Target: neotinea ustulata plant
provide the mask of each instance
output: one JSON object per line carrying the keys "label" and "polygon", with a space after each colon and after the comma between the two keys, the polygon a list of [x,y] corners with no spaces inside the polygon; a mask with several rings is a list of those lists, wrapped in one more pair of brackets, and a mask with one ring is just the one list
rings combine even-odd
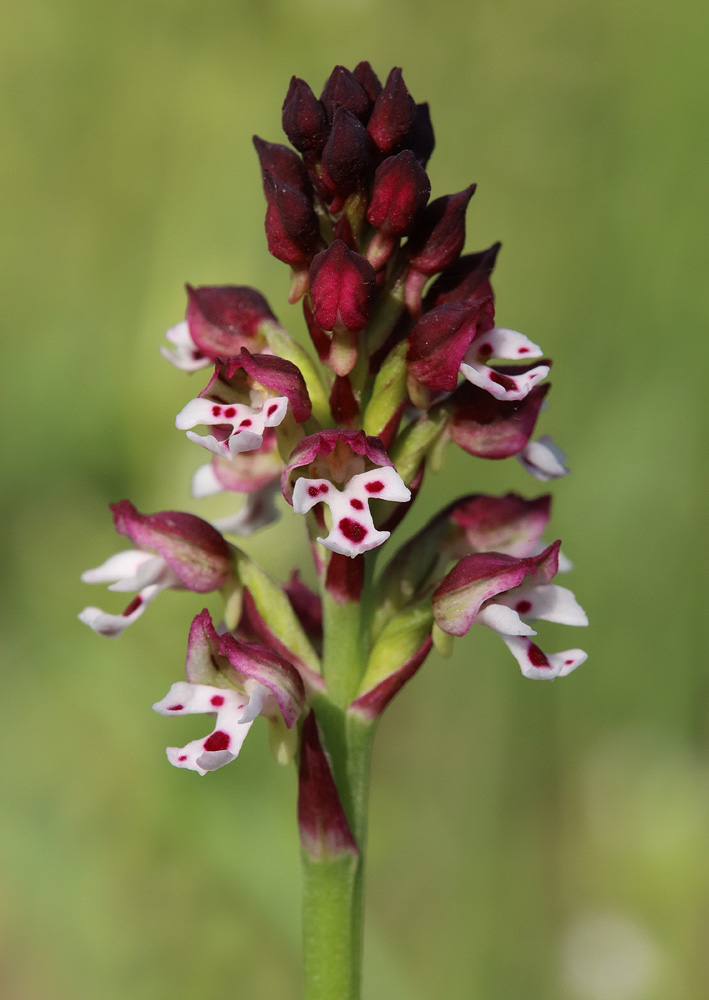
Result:
{"label": "neotinea ustulata plant", "polygon": [[[121,614],[88,607],[79,617],[100,635],[118,637],[167,588],[222,593],[223,621],[200,609],[189,626],[185,678],[152,707],[164,716],[203,713],[215,720],[211,734],[166,751],[170,764],[204,775],[235,760],[254,721],[265,718],[275,760],[296,766],[304,887],[303,916],[306,1000],[348,1000],[359,995],[363,879],[370,752],[377,721],[397,692],[418,671],[434,646],[443,654],[475,624],[496,630],[528,679],[549,680],[569,674],[587,658],[579,648],[546,654],[533,642],[535,619],[580,626],[588,620],[570,590],[552,581],[566,566],[557,541],[545,544],[551,498],[472,493],[450,501],[413,537],[398,547],[392,536],[417,497],[425,475],[436,474],[449,443],[478,459],[516,458],[541,482],[566,474],[565,457],[547,436],[532,440],[552,364],[526,335],[496,324],[492,275],[500,244],[463,256],[466,210],[476,186],[431,200],[426,165],[435,145],[428,104],[416,104],[396,67],[382,85],[368,62],[333,69],[318,100],[306,82],[292,78],[281,117],[291,147],[254,137],[266,202],[265,226],[269,252],[291,268],[290,305],[301,302],[316,358],[289,335],[258,290],[243,286],[187,287],[186,319],[167,332],[166,360],[187,372],[208,369],[208,384],[177,414],[175,425],[210,456],[191,482],[195,498],[227,490],[245,497],[236,515],[212,524],[188,512],[139,513],[128,499],[112,505],[115,528],[133,544],[82,578],[136,594]],[[309,539],[318,590],[309,589],[296,566],[287,583],[279,582],[225,537],[292,530],[300,521]],[[280,490],[294,513],[280,520],[274,497]]]}

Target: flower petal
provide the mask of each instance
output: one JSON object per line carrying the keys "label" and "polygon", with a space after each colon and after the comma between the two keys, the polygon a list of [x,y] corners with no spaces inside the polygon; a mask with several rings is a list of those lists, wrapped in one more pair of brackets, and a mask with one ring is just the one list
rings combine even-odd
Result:
{"label": "flower petal", "polygon": [[587,653],[579,649],[571,649],[559,653],[547,655],[529,639],[521,636],[501,636],[508,647],[517,660],[524,676],[532,679],[549,680],[568,675],[587,659]]}
{"label": "flower petal", "polygon": [[554,584],[522,585],[497,599],[499,604],[503,604],[527,618],[575,626],[588,626],[588,618],[578,603],[572,591],[567,588]]}
{"label": "flower petal", "polygon": [[117,615],[107,613],[96,607],[91,606],[83,609],[78,616],[80,621],[87,625],[99,634],[107,637],[116,638],[130,625],[142,615],[147,607],[165,587],[156,583],[143,589],[129,604],[122,614]]}
{"label": "flower petal", "polygon": [[[214,731],[205,738],[192,741],[183,748],[169,747],[167,751],[168,760],[175,766],[197,771],[202,776],[208,772],[218,769],[236,758],[253,721],[258,712],[249,713],[249,698],[237,691],[204,685],[180,682],[173,684],[165,698],[153,705],[153,709],[163,715],[181,715],[201,713],[216,713],[217,717]],[[257,697],[259,708],[261,703]]]}
{"label": "flower petal", "polygon": [[537,479],[544,482],[567,475],[569,471],[565,464],[567,455],[552,440],[550,436],[544,435],[536,441],[529,441],[522,451],[516,456],[526,470]]}
{"label": "flower petal", "polygon": [[81,580],[86,583],[109,583],[121,581],[136,574],[140,566],[154,558],[152,553],[139,550],[126,550],[115,554],[98,567],[88,570],[81,574]]}
{"label": "flower petal", "polygon": [[203,355],[191,337],[187,321],[183,321],[166,331],[165,336],[168,341],[174,345],[174,351],[165,346],[160,346],[160,352],[164,358],[176,367],[184,371],[193,372],[210,365],[210,358]]}
{"label": "flower petal", "polygon": [[460,365],[459,370],[468,381],[488,392],[498,399],[508,401],[517,401],[525,399],[531,391],[550,372],[550,366],[545,364],[535,366],[518,374],[512,374],[508,372],[500,372],[470,357],[472,346],[466,355],[466,359]]}
{"label": "flower petal", "polygon": [[517,360],[537,358],[543,355],[542,349],[523,334],[506,328],[494,327],[492,329],[476,338],[470,346],[471,357],[475,355],[480,358],[489,360],[495,358],[509,360]]}

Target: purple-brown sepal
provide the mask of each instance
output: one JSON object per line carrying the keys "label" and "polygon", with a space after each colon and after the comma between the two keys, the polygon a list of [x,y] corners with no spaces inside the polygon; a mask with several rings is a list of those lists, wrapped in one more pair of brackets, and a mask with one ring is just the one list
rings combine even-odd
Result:
{"label": "purple-brown sepal", "polygon": [[346,854],[357,855],[358,849],[349,827],[338,793],[329,763],[322,747],[314,712],[310,711],[302,727],[299,768],[298,821],[302,849],[315,859]]}

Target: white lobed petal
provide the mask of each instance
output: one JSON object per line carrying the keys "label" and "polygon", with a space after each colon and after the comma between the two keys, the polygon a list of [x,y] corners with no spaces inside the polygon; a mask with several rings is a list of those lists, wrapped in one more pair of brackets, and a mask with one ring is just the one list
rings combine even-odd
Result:
{"label": "white lobed petal", "polygon": [[557,446],[547,434],[534,441],[529,441],[525,447],[516,456],[525,469],[538,480],[544,482],[567,475],[570,471],[566,466],[566,456],[562,449]]}
{"label": "white lobed petal", "polygon": [[587,659],[587,654],[579,649],[573,649],[554,654],[545,654],[527,638],[521,636],[503,635],[503,639],[519,664],[524,676],[530,679],[547,680],[553,680],[558,677],[568,675]]}
{"label": "white lobed petal", "polygon": [[81,576],[81,580],[86,583],[110,583],[119,581],[135,575],[140,567],[145,563],[155,558],[153,553],[140,550],[126,550],[115,554],[98,567],[85,571]]}
{"label": "white lobed petal", "polygon": [[523,334],[506,328],[495,327],[476,339],[470,345],[471,360],[479,356],[489,359],[518,360],[530,359],[541,357],[543,353],[541,348]]}
{"label": "white lobed petal", "polygon": [[224,487],[217,478],[211,462],[199,467],[195,472],[192,479],[191,488],[192,495],[196,498],[200,498],[210,496],[224,491]]}
{"label": "white lobed petal", "polygon": [[174,766],[194,770],[202,776],[225,765],[237,757],[252,723],[265,699],[256,694],[253,714],[248,711],[252,699],[237,691],[186,682],[177,682],[163,699],[153,705],[154,710],[164,715],[179,715],[200,713],[216,715],[216,723],[212,733],[201,739],[193,740],[182,748],[170,747],[166,751],[168,759]]}
{"label": "white lobed petal", "polygon": [[[547,376],[550,370],[549,365],[539,365],[528,371],[519,374],[505,373],[497,373],[494,369],[474,360],[465,360],[459,365],[459,370],[464,377],[473,384],[487,391],[500,400],[513,401],[524,400],[537,383]],[[495,378],[501,378],[510,385],[498,383]]]}
{"label": "white lobed petal", "polygon": [[529,625],[522,621],[518,612],[511,607],[503,603],[498,598],[484,605],[477,614],[475,619],[476,623],[485,625],[500,633],[511,635],[535,635],[536,633]]}
{"label": "white lobed petal", "polygon": [[99,634],[107,637],[116,638],[130,625],[142,615],[147,607],[163,588],[159,585],[152,585],[144,588],[128,606],[133,608],[130,612],[117,615],[107,613],[96,607],[86,607],[78,615],[80,621],[87,625]]}
{"label": "white lobed petal", "polygon": [[180,579],[162,556],[153,556],[141,564],[133,575],[109,585],[108,589],[117,592],[130,592],[138,590],[153,584],[158,584],[162,590],[168,587],[181,585]]}
{"label": "white lobed petal", "polygon": [[504,604],[526,618],[547,621],[574,626],[588,626],[588,618],[578,603],[572,591],[556,584],[535,585],[529,584],[514,589],[496,599],[500,604]]}
{"label": "white lobed petal", "polygon": [[168,341],[174,345],[174,350],[164,346],[160,346],[160,353],[168,361],[176,367],[184,371],[191,372],[196,371],[208,366],[212,361],[201,353],[192,339],[187,322],[183,321],[166,331],[165,336]]}

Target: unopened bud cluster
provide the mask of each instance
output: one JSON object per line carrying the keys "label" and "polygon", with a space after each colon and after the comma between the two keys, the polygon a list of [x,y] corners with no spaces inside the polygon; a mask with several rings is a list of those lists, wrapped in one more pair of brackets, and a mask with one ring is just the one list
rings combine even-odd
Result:
{"label": "unopened bud cluster", "polygon": [[[423,662],[434,644],[442,651],[477,623],[499,632],[527,678],[550,679],[569,673],[586,658],[578,648],[546,655],[534,642],[536,619],[581,626],[587,619],[569,590],[551,581],[568,566],[556,543],[545,543],[551,499],[476,494],[474,463],[465,496],[448,503],[418,534],[397,549],[391,537],[449,443],[480,459],[516,458],[541,482],[566,473],[565,456],[548,437],[532,440],[552,364],[526,335],[496,324],[492,276],[500,244],[465,255],[466,213],[476,185],[432,199],[426,167],[435,145],[428,105],[414,101],[397,67],[382,84],[367,61],[354,68],[335,67],[318,98],[306,82],[293,77],[283,107],[283,128],[291,146],[254,137],[266,203],[265,226],[268,250],[291,269],[289,302],[301,303],[315,356],[292,339],[260,292],[246,286],[187,287],[186,319],[168,331],[164,357],[188,373],[209,368],[210,379],[177,415],[176,426],[207,453],[192,482],[195,498],[225,491],[245,495],[237,514],[213,525],[183,512],[141,515],[127,500],[113,506],[116,529],[135,545],[83,576],[87,582],[108,582],[113,590],[139,592],[120,615],[88,607],[80,617],[100,634],[115,636],[136,619],[163,588],[222,592],[224,621],[215,623],[205,609],[196,614],[189,632],[186,676],[154,708],[165,715],[198,712],[215,715],[217,728],[207,737],[167,752],[172,763],[204,774],[234,759],[256,715],[267,718],[274,753],[281,762],[293,759],[303,732],[301,763],[312,776],[328,770],[314,723],[302,725],[314,700],[329,698],[328,682],[322,671],[323,601],[356,605],[369,587],[364,664],[359,690],[344,709],[373,720]],[[284,529],[295,515],[303,516],[314,559],[317,592],[304,585],[297,566],[288,584],[279,583],[223,535],[249,535],[279,518],[278,493],[292,507]],[[332,795],[316,780],[300,809],[307,818],[317,805]],[[336,808],[331,833],[343,820]],[[385,565],[372,566],[380,551]]]}

